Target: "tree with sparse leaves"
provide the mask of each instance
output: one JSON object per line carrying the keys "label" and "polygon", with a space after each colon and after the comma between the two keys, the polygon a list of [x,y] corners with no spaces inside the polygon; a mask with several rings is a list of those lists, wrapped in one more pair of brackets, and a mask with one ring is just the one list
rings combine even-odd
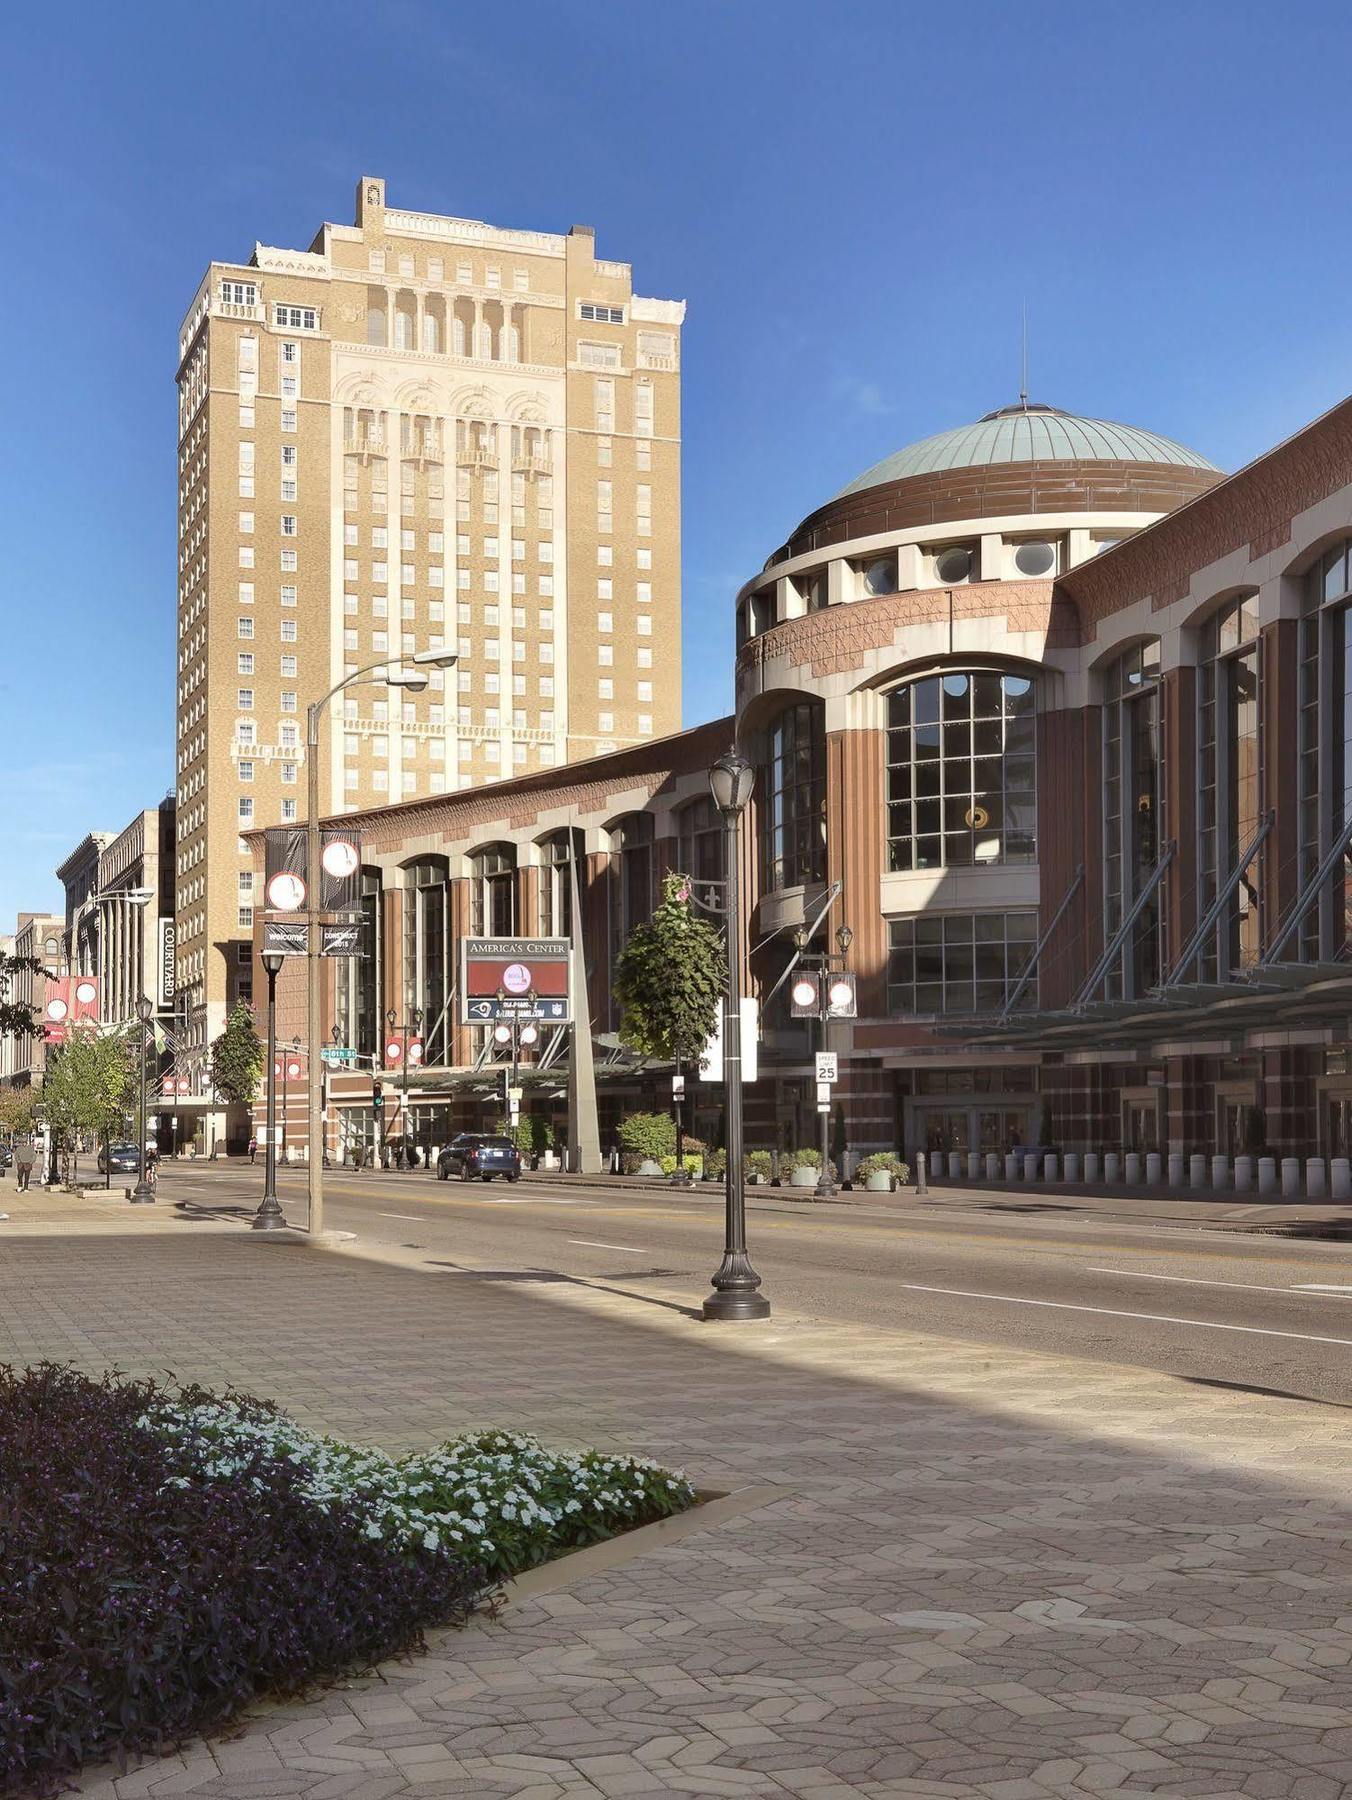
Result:
{"label": "tree with sparse leaves", "polygon": [[215,1089],[230,1101],[249,1106],[257,1094],[265,1063],[265,1050],[257,1029],[251,1007],[240,1000],[230,1014],[224,1032],[212,1042],[210,1054],[211,1079]]}
{"label": "tree with sparse leaves", "polygon": [[140,1035],[100,1034],[94,1031],[76,1031],[47,1059],[40,1101],[45,1119],[67,1162],[77,1158],[82,1139],[87,1135],[108,1140],[115,1129],[120,1129],[137,1093],[137,1059]]}
{"label": "tree with sparse leaves", "polygon": [[33,1007],[10,999],[11,986],[15,976],[22,973],[44,976],[47,972],[45,965],[33,957],[18,957],[0,950],[0,1036],[34,1037],[39,1027],[37,1010]]}
{"label": "tree with sparse leaves", "polygon": [[0,1089],[0,1132],[10,1137],[31,1131],[34,1124],[36,1093],[33,1089],[7,1089]]}
{"label": "tree with sparse leaves", "polygon": [[726,983],[723,937],[714,925],[693,910],[688,878],[669,874],[664,881],[662,900],[648,921],[634,928],[617,961],[615,991],[621,1010],[620,1040],[642,1054],[665,1060],[695,1059],[713,1033]]}

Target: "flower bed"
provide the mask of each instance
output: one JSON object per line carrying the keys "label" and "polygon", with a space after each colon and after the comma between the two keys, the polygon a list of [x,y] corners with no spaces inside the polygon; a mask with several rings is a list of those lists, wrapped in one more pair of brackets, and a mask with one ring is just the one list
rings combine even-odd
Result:
{"label": "flower bed", "polygon": [[173,1391],[112,1375],[97,1382],[69,1368],[43,1365],[27,1371],[0,1370],[0,1794],[53,1793],[86,1761],[161,1749],[226,1722],[255,1696],[292,1694],[319,1679],[420,1646],[425,1626],[461,1623],[499,1579],[573,1549],[682,1510],[695,1498],[688,1481],[639,1459],[593,1453],[559,1456],[527,1437],[492,1431],[401,1458],[307,1432],[266,1402],[194,1388]]}

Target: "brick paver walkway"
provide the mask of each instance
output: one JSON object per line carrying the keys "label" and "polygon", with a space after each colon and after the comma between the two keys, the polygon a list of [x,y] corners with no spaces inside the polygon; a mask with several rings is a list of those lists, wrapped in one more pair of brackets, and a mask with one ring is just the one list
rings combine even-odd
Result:
{"label": "brick paver walkway", "polygon": [[1136,1370],[793,1319],[719,1330],[694,1324],[672,1284],[622,1271],[594,1285],[456,1268],[441,1260],[263,1244],[234,1227],[38,1195],[18,1206],[0,1234],[0,1357],[52,1356],[241,1385],[278,1397],[306,1422],[397,1449],[487,1422],[533,1429],[554,1442],[603,1442],[683,1464],[703,1487],[773,1482],[779,1491],[750,1510],[435,1640],[432,1654],[296,1705],[260,1710],[241,1735],[126,1774],[91,1772],[82,1789],[93,1800],[159,1795],[355,1797],[710,1795],[1028,1800],[1088,1795],[1337,1800],[1352,1792],[1352,1629],[1347,1410],[1227,1392]]}

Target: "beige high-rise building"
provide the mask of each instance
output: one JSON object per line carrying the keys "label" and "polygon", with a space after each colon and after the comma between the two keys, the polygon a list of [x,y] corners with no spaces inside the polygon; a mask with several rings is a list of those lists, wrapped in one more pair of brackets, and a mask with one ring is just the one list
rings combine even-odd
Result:
{"label": "beige high-rise building", "polygon": [[598,259],[590,227],[558,235],[388,208],[383,179],[361,178],[354,225],[323,225],[307,251],[256,246],[247,263],[212,262],[179,334],[179,482],[177,976],[185,1026],[180,1068],[200,1060],[237,994],[249,995],[254,888],[243,830],[303,818],[305,705],[365,666],[442,645],[459,650],[459,664],[416,698],[383,684],[358,686],[333,704],[321,745],[321,791],[327,812],[415,800],[669,734],[680,727],[680,335],[684,303],[636,296],[628,264]]}

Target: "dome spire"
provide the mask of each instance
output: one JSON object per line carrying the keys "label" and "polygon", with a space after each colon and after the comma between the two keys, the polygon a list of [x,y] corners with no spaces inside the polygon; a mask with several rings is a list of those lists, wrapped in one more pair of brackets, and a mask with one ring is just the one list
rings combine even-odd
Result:
{"label": "dome spire", "polygon": [[1028,349],[1027,308],[1026,299],[1021,303],[1021,380],[1019,398],[1020,406],[1026,410],[1028,405]]}

